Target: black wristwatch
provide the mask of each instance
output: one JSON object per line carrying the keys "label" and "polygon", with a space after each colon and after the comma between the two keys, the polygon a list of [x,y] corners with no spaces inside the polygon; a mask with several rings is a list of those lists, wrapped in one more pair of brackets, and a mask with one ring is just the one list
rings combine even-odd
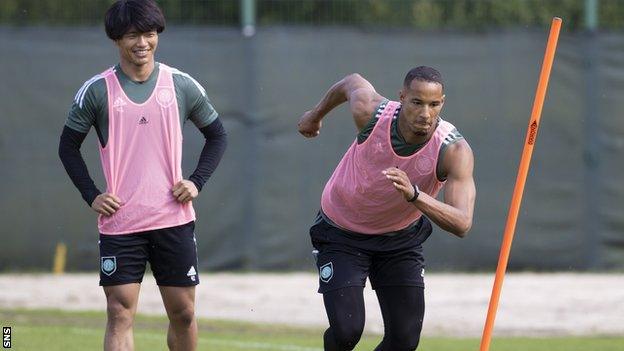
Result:
{"label": "black wristwatch", "polygon": [[410,202],[414,202],[418,197],[420,192],[418,186],[414,184],[412,184],[414,189],[414,193],[413,197],[406,201]]}

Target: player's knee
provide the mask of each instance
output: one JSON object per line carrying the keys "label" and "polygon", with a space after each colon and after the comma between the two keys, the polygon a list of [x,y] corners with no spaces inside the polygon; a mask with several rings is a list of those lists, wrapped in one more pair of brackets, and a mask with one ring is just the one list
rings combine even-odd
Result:
{"label": "player's knee", "polygon": [[352,324],[345,324],[340,326],[332,326],[332,330],[334,339],[340,350],[352,350],[356,346],[360,339],[363,331],[363,326]]}
{"label": "player's knee", "polygon": [[117,301],[113,301],[109,300],[107,304],[107,309],[108,323],[113,326],[120,327],[127,327],[132,325],[133,321],[133,313],[131,309],[123,304]]}
{"label": "player's knee", "polygon": [[188,327],[194,322],[195,318],[195,312],[193,307],[186,307],[171,312],[169,315],[170,322],[177,327]]}

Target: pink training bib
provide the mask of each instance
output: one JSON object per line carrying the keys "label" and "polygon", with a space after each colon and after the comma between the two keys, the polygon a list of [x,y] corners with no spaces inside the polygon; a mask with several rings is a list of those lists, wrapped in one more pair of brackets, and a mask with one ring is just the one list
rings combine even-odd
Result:
{"label": "pink training bib", "polygon": [[390,129],[395,112],[400,106],[399,102],[389,101],[383,111],[370,135],[361,145],[356,140],[347,151],[324,188],[321,201],[322,210],[334,223],[345,229],[364,234],[381,234],[401,230],[418,220],[422,214],[414,205],[406,201],[381,171],[390,167],[397,167],[406,172],[412,183],[417,185],[421,191],[435,198],[444,184],[437,179],[436,170],[439,152],[444,140],[455,126],[441,119],[431,139],[413,155],[406,157],[397,155],[392,148]]}
{"label": "pink training bib", "polygon": [[181,225],[189,222],[195,219],[195,213],[191,203],[182,204],[176,201],[172,193],[173,185],[183,179],[181,170],[182,148],[182,137],[177,103],[171,69],[163,64],[159,64],[160,69],[155,88],[148,100],[141,104],[134,103],[125,94],[112,68],[104,72],[108,94],[109,125],[107,146],[100,148],[101,161],[107,184],[107,191],[119,197],[122,201],[122,207],[110,217],[100,215],[98,219],[99,232],[103,234],[127,234]]}

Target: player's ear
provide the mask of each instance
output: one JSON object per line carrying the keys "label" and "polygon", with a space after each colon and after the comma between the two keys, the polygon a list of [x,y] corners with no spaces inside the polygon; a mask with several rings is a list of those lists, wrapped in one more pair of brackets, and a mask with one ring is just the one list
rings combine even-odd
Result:
{"label": "player's ear", "polygon": [[401,103],[403,103],[403,101],[405,97],[405,89],[403,88],[401,89],[400,89],[398,93],[399,93],[399,98]]}

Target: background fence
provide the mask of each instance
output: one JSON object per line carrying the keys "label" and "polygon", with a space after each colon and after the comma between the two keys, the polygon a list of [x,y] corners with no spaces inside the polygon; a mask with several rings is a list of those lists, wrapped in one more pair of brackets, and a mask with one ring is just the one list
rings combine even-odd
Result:
{"label": "background fence", "polygon": [[[429,6],[449,18],[447,6],[496,6],[537,1],[258,1],[257,6],[257,34],[250,38],[242,37],[235,23],[240,5],[237,1],[181,1],[180,17],[162,34],[157,59],[191,74],[205,86],[229,133],[229,148],[220,167],[194,203],[198,214],[197,231],[201,269],[312,269],[308,229],[318,209],[322,187],[357,132],[344,106],[328,116],[320,137],[310,140],[299,137],[295,126],[300,115],[313,106],[332,83],[350,73],[359,72],[373,83],[382,95],[395,99],[406,71],[419,64],[437,67],[445,77],[447,98],[443,115],[460,129],[475,151],[475,178],[478,192],[473,231],[462,241],[437,230],[424,246],[431,270],[491,270],[495,265],[547,34],[542,23],[558,13],[552,2],[579,9],[570,21],[564,16],[564,31],[560,41],[510,261],[510,269],[554,270],[624,268],[624,184],[621,180],[624,145],[623,95],[624,91],[624,36],[617,25],[603,25],[602,18],[595,30],[582,30],[582,1],[546,1],[541,19],[530,26],[498,26],[494,20],[472,31],[437,19],[436,25],[424,30],[407,22],[396,26],[375,26],[358,19],[345,26],[314,25],[302,15],[303,24],[277,25],[283,21],[264,14],[263,7],[291,7],[292,14],[309,7],[332,6],[345,17],[360,7]],[[0,95],[0,222],[0,270],[47,269],[51,264],[55,244],[63,240],[69,247],[69,270],[98,269],[96,218],[72,186],[56,154],[58,139],[73,96],[84,81],[118,61],[117,53],[100,26],[77,26],[45,11],[35,22],[32,10],[23,11],[25,5],[46,3],[4,0],[0,6],[4,26],[0,27],[1,74]],[[187,5],[218,6],[224,5],[223,25],[181,25]],[[188,175],[194,167],[204,139],[190,123],[185,128],[184,171]],[[91,133],[82,150],[96,183],[104,189],[95,134]],[[84,7],[102,13],[109,1],[81,1]],[[620,2],[600,1],[600,15],[608,5],[619,8]],[[93,20],[83,10],[66,18]],[[161,1],[168,17],[176,1]],[[20,2],[12,16],[1,6]]]}

